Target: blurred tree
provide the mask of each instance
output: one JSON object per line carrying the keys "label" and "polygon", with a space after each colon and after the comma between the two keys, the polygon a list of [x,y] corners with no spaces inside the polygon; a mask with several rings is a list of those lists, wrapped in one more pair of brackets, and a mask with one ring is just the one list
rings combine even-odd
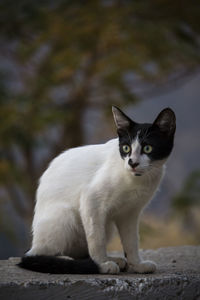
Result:
{"label": "blurred tree", "polygon": [[96,107],[106,113],[112,104],[121,105],[135,102],[143,93],[143,89],[148,91],[181,78],[198,67],[200,59],[199,43],[200,23],[200,3],[193,0],[189,1],[155,0],[150,1],[108,0],[90,0],[86,1],[72,0],[43,1],[33,0],[2,0],[0,4],[0,43],[2,47],[2,56],[13,65],[10,72],[4,73],[0,82],[0,119],[1,123],[0,132],[1,150],[0,173],[0,183],[4,187],[18,214],[29,219],[32,214],[37,179],[52,157],[67,147],[73,147],[84,143],[84,132],[83,119],[89,107]]}
{"label": "blurred tree", "polygon": [[192,206],[196,206],[200,205],[200,172],[198,169],[197,171],[193,171],[188,177],[185,182],[181,191],[174,197],[173,202],[174,207],[179,211],[184,213]]}
{"label": "blurred tree", "polygon": [[195,234],[198,241],[199,242],[200,241],[200,237],[199,226],[200,225],[199,218],[199,214],[195,214],[196,212],[200,212],[200,170],[198,170],[191,173],[186,180],[181,191],[175,196],[172,202],[173,207],[174,207],[176,212],[181,216],[183,225],[187,230],[192,231],[192,234]]}

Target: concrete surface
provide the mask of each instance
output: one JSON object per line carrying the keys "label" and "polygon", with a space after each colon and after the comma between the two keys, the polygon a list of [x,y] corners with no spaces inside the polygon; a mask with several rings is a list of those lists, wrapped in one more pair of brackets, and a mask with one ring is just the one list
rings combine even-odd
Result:
{"label": "concrete surface", "polygon": [[175,247],[163,248],[156,250],[151,250],[141,251],[142,258],[154,260],[158,265],[158,270],[153,274],[147,274],[143,275],[139,274],[120,273],[119,275],[55,275],[36,273],[18,268],[16,265],[20,258],[11,258],[8,260],[0,261],[0,299],[3,300],[9,299],[30,300],[46,299],[51,300],[56,299],[60,300],[75,299],[79,300],[120,299],[146,299],[150,300],[163,299],[180,299],[195,300],[200,299],[200,246],[184,246],[182,247]]}

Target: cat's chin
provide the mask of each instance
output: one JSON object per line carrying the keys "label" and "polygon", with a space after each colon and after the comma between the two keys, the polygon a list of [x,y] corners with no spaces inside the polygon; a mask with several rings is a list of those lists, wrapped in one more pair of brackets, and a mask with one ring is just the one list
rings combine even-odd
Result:
{"label": "cat's chin", "polygon": [[136,173],[133,175],[138,176],[142,176],[142,174],[140,173]]}
{"label": "cat's chin", "polygon": [[134,174],[132,175],[136,177],[140,177],[145,173],[138,172],[131,172]]}

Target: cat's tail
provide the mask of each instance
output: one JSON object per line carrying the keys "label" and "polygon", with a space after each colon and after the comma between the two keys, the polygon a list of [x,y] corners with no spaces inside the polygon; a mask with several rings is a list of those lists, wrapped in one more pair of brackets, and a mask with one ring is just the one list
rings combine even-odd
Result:
{"label": "cat's tail", "polygon": [[35,256],[25,256],[21,258],[21,262],[18,265],[19,267],[33,271],[38,272],[54,274],[98,274],[100,273],[98,265],[90,258],[84,259],[71,259],[63,258],[55,256],[37,255]]}

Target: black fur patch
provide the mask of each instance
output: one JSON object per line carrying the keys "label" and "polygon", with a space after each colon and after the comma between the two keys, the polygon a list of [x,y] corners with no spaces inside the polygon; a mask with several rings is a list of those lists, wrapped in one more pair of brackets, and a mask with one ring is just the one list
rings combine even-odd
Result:
{"label": "black fur patch", "polygon": [[147,154],[151,160],[160,160],[168,157],[172,151],[174,139],[174,135],[169,136],[162,132],[160,130],[157,126],[154,125],[144,124],[139,135],[139,141],[142,147],[142,153],[143,151],[143,147],[146,145],[151,145],[152,147],[152,152],[148,154]]}
{"label": "black fur patch", "polygon": [[98,266],[91,258],[85,259],[81,259],[75,260],[65,259],[54,256],[37,255],[35,256],[26,256],[22,257],[21,261],[18,265],[19,267],[33,271],[38,272],[54,274],[99,274],[99,270]]}

